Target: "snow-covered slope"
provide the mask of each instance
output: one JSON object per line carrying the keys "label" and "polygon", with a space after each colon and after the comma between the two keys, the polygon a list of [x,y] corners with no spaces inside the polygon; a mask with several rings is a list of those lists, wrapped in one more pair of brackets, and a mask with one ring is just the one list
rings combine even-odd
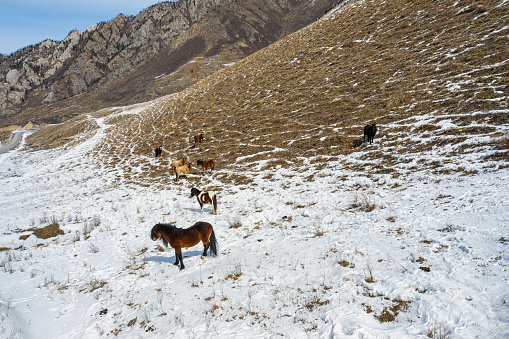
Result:
{"label": "snow-covered slope", "polygon": [[[122,182],[122,173],[111,170],[105,173],[90,152],[109,127],[98,121],[100,128],[85,142],[48,151],[27,151],[22,148],[0,156],[2,199],[0,206],[1,234],[0,335],[11,338],[76,338],[105,336],[202,338],[219,337],[424,337],[436,330],[455,338],[480,337],[501,338],[509,335],[508,282],[509,170],[483,159],[486,154],[482,149],[463,156],[439,152],[424,155],[438,160],[453,160],[470,172],[449,175],[403,167],[399,178],[345,170],[343,162],[359,161],[374,148],[388,147],[383,139],[362,147],[344,160],[328,162],[320,171],[310,164],[304,168],[257,171],[252,186],[223,185],[219,195],[219,214],[213,216],[209,206],[201,216],[198,203],[189,197],[190,187],[203,180],[199,174],[191,174],[195,182],[185,181],[160,189]],[[185,250],[186,270],[180,271],[173,265],[174,253],[172,249],[163,250],[149,238],[149,230],[158,222],[175,223],[179,227],[188,227],[198,220],[210,222],[214,227],[220,246],[220,255],[201,260],[201,245]],[[29,229],[43,227],[56,222],[65,233],[46,240],[37,238]],[[123,114],[141,112],[138,107],[126,110]]]}
{"label": "snow-covered slope", "polygon": [[[509,244],[509,169],[507,162],[509,115],[506,86],[507,56],[507,1],[478,5],[441,1],[436,9],[390,0],[356,2],[273,46],[226,69],[183,92],[140,105],[108,109],[84,115],[64,125],[50,127],[32,134],[16,150],[0,155],[0,338],[95,338],[100,337],[143,338],[504,338],[509,336],[508,248]],[[185,270],[177,270],[174,251],[149,238],[155,223],[173,223],[185,229],[200,220],[212,223],[219,243],[219,256],[201,259],[202,245],[184,250]],[[398,22],[396,34],[405,33],[401,42],[422,40],[420,47],[401,48],[399,60],[410,60],[396,73],[399,64],[391,62],[391,43],[369,39],[385,32],[387,13],[401,13],[397,20],[412,19],[414,24],[435,21],[441,24],[426,31]],[[194,167],[188,177],[175,182],[167,163],[184,154],[193,161],[209,157],[218,160],[214,173],[200,174]],[[191,187],[218,191],[218,215],[213,215],[208,205],[202,215],[197,201],[189,196]],[[325,32],[354,25],[374,33],[359,41],[361,29],[350,38]],[[363,125],[376,121],[379,128],[373,144],[361,143]],[[205,131],[204,149],[191,148],[188,137],[195,131]],[[156,160],[151,152],[161,141],[171,154]],[[449,21],[439,15],[447,11],[463,16]],[[452,52],[447,44],[457,37],[457,50]],[[373,67],[382,54],[386,67]],[[492,47],[483,55],[483,43]],[[386,86],[373,92],[378,83]]]}

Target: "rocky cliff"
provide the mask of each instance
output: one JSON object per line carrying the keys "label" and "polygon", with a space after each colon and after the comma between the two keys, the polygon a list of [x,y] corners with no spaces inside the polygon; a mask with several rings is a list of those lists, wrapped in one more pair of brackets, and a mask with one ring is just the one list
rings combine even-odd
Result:
{"label": "rocky cliff", "polygon": [[146,9],[134,17],[126,17],[120,14],[115,19],[91,26],[81,33],[76,30],[71,31],[64,40],[59,42],[48,40],[22,49],[8,56],[0,56],[0,127],[12,124],[23,124],[30,120],[37,122],[58,122],[90,109],[129,104],[148,100],[163,95],[179,91],[222,68],[270,44],[315,20],[337,4],[338,0],[310,0],[306,1],[288,0],[181,0],[177,2],[163,2]]}

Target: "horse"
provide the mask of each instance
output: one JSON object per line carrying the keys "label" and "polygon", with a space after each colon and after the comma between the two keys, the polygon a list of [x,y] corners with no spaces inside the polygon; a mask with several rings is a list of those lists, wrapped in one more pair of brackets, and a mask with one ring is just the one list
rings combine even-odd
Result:
{"label": "horse", "polygon": [[207,249],[212,256],[217,256],[218,245],[212,225],[210,223],[198,221],[190,228],[182,229],[170,224],[156,224],[151,231],[151,237],[154,242],[161,239],[166,247],[170,244],[171,247],[175,249],[175,254],[176,260],[174,265],[180,265],[180,270],[185,268],[182,255],[182,247],[191,247],[196,245],[201,241],[205,247],[202,255],[202,259],[207,258]]}
{"label": "horse", "polygon": [[194,144],[193,148],[199,145],[204,139],[203,133],[200,133],[194,136]]}
{"label": "horse", "polygon": [[185,165],[177,167],[173,167],[173,170],[176,176],[176,181],[178,181],[181,174],[185,173],[187,179],[187,177],[191,168],[191,163]]}
{"label": "horse", "polygon": [[201,208],[201,215],[203,212],[203,205],[207,203],[211,204],[212,206],[212,211],[215,216],[217,213],[217,196],[215,192],[211,191],[205,191],[203,192],[195,188],[191,188],[191,197],[196,196]]}
{"label": "horse", "polygon": [[212,160],[203,161],[201,160],[197,160],[197,166],[201,166],[202,168],[203,173],[205,173],[206,169],[207,169],[211,168],[210,169],[211,174],[213,169],[214,171],[214,161]]}
{"label": "horse", "polygon": [[171,168],[172,174],[175,174],[174,168],[176,167],[180,167],[185,165],[188,160],[185,158],[181,158],[183,159],[177,160],[172,162],[170,166]]}
{"label": "horse", "polygon": [[364,128],[364,132],[363,141],[365,141],[365,140],[366,135],[368,138],[368,142],[371,144],[377,131],[377,128],[375,124],[374,123],[371,125],[366,125]]}
{"label": "horse", "polygon": [[160,147],[155,148],[155,156],[156,158],[162,155],[162,146],[158,146]]}

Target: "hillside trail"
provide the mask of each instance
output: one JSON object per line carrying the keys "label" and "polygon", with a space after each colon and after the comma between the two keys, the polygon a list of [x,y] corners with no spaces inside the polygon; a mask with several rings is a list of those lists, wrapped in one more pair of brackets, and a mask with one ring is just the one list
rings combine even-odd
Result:
{"label": "hillside trail", "polygon": [[4,145],[0,146],[0,154],[2,154],[14,149],[19,146],[21,142],[26,131],[22,130],[16,130],[12,133],[11,137],[8,142]]}

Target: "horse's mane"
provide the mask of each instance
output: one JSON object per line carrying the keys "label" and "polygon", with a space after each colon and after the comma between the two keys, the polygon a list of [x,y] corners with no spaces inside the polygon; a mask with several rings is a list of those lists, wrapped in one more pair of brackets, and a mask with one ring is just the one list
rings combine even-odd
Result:
{"label": "horse's mane", "polygon": [[[168,232],[171,230],[173,230],[176,234],[178,229],[179,230],[175,225],[169,224],[157,224],[156,226],[163,232]],[[168,247],[168,242],[163,238],[165,237],[161,237],[161,241],[162,240],[165,247]]]}

